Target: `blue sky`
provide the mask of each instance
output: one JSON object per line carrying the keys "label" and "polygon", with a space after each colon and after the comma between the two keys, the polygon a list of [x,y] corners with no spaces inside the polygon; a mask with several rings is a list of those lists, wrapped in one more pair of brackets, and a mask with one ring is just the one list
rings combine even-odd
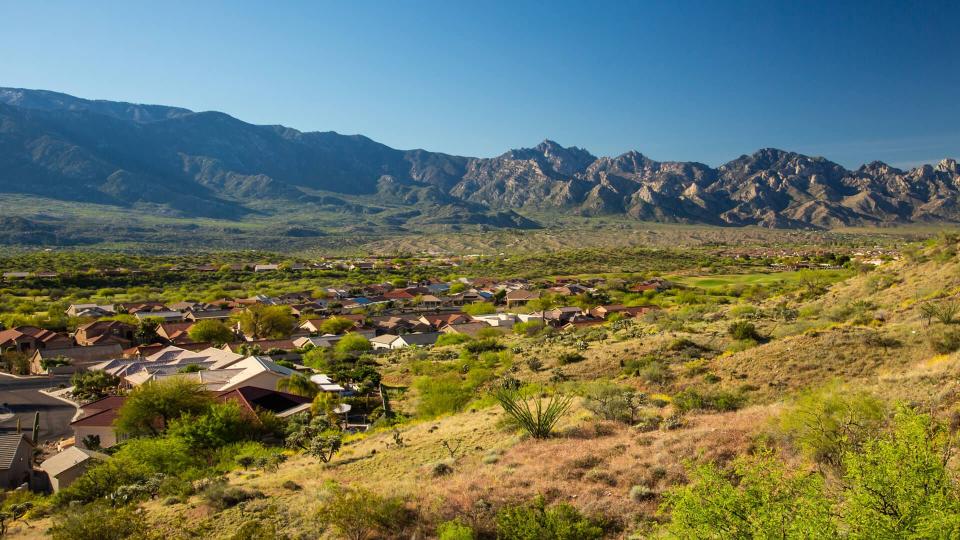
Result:
{"label": "blue sky", "polygon": [[491,156],[549,138],[606,156],[634,149],[660,160],[696,160],[715,165],[762,147],[776,147],[824,156],[852,168],[875,158],[902,166],[960,156],[960,42],[956,30],[960,3],[918,2],[562,2],[359,1],[355,2],[41,2],[0,0],[0,85],[55,90],[86,97],[184,106],[196,110],[221,110],[249,122],[282,124],[301,129],[361,133],[396,148],[419,148],[473,156]]}

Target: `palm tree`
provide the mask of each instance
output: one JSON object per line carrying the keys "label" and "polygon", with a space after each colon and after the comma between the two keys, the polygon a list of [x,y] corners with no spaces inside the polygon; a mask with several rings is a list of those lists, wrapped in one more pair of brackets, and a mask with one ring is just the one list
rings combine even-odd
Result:
{"label": "palm tree", "polygon": [[305,397],[312,398],[318,393],[318,387],[305,375],[295,373],[289,377],[284,379],[280,379],[277,383],[277,390]]}

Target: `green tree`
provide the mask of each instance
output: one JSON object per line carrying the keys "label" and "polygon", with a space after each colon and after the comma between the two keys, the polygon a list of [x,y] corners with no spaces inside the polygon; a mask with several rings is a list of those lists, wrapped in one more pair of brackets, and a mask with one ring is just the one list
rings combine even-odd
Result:
{"label": "green tree", "polygon": [[890,435],[866,441],[859,452],[847,452],[844,457],[846,488],[841,513],[850,530],[849,538],[858,539],[941,538],[960,538],[960,499],[953,474],[947,467],[953,444],[951,434],[942,424],[935,422],[928,416],[904,407],[899,409],[894,419],[894,428]]}
{"label": "green tree", "polygon": [[132,436],[155,436],[165,431],[173,420],[185,415],[200,415],[209,409],[212,399],[202,385],[180,377],[174,377],[163,380],[147,382],[131,392],[118,412],[115,426],[119,432]]}
{"label": "green tree", "polygon": [[788,441],[808,457],[835,470],[840,469],[845,453],[858,450],[863,443],[880,431],[886,415],[884,403],[866,392],[852,391],[837,384],[832,384],[824,388],[802,392],[779,418],[779,428]]}
{"label": "green tree", "polygon": [[335,349],[338,353],[349,354],[356,354],[368,351],[372,349],[372,346],[367,338],[357,333],[348,333],[336,343]]}
{"label": "green tree", "polygon": [[203,320],[193,325],[188,332],[189,337],[194,341],[199,343],[210,342],[219,345],[230,342],[234,339],[234,332],[222,322],[217,320]]}
{"label": "green tree", "polygon": [[769,538],[800,539],[832,539],[838,536],[837,527],[831,516],[831,505],[823,491],[823,479],[819,474],[789,473],[770,450],[762,450],[757,455],[740,457],[734,462],[732,478],[713,465],[700,465],[689,471],[691,481],[685,485],[673,488],[665,494],[663,509],[670,512],[670,522],[663,528],[668,537],[681,539],[696,538],[729,539]]}
{"label": "green tree", "polygon": [[292,316],[289,306],[269,306],[258,304],[248,308],[238,315],[237,320],[242,331],[255,339],[282,339],[288,337],[296,324],[296,319]]}
{"label": "green tree", "polygon": [[162,321],[156,318],[151,318],[147,317],[139,322],[134,333],[134,338],[137,344],[144,345],[150,344],[156,342],[159,337],[157,333],[157,325]]}
{"label": "green tree", "polygon": [[249,413],[245,414],[237,403],[228,400],[228,402],[212,404],[205,413],[198,415],[185,415],[172,421],[167,435],[183,440],[191,449],[200,450],[213,450],[224,446],[228,444],[252,438],[256,432],[255,426],[258,420]]}
{"label": "green tree", "polygon": [[320,333],[325,334],[331,334],[338,335],[343,333],[350,329],[355,327],[355,322],[349,319],[341,317],[332,317],[325,320],[320,326]]}
{"label": "green tree", "polygon": [[489,302],[476,302],[463,306],[463,312],[475,316],[493,314],[496,310],[494,304]]}
{"label": "green tree", "polygon": [[308,376],[299,373],[295,373],[289,377],[278,380],[276,388],[277,390],[301,396],[312,398],[317,395],[318,389],[315,383],[312,382]]}

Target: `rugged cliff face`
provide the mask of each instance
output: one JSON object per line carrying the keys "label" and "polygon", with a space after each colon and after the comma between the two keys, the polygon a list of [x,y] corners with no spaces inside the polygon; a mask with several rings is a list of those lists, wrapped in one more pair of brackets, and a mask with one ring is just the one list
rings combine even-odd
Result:
{"label": "rugged cliff face", "polygon": [[479,159],[418,150],[398,151],[361,136],[346,136],[331,132],[302,132],[281,126],[256,126],[218,112],[193,112],[182,108],[87,100],[47,91],[0,89],[0,193],[36,194],[68,201],[98,202],[123,206],[146,203],[182,216],[239,217],[263,201],[323,203],[321,192],[370,196],[395,203],[415,205],[419,219],[512,226],[532,226],[512,210],[531,209],[561,209],[585,215],[624,214],[643,220],[780,227],[817,227],[959,220],[960,172],[954,159],[903,171],[876,161],[852,172],[826,159],[766,148],[714,168],[695,162],[656,162],[633,150],[617,157],[597,157],[578,147],[565,147],[548,140],[535,147],[509,151],[495,158]]}

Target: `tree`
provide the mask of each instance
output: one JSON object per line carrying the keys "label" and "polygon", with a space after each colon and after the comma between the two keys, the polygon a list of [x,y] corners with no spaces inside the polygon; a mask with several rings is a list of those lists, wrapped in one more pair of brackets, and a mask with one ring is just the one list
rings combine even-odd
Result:
{"label": "tree", "polygon": [[185,415],[172,421],[168,434],[181,439],[187,443],[191,449],[200,450],[212,450],[240,441],[250,438],[255,432],[255,424],[259,421],[250,414],[246,414],[236,402],[213,403],[205,413],[198,415]]}
{"label": "tree", "polygon": [[338,353],[349,354],[356,354],[368,351],[372,349],[372,346],[367,338],[357,333],[349,333],[339,340],[336,345],[335,348]]}
{"label": "tree", "polygon": [[493,303],[487,302],[474,302],[463,307],[463,312],[474,316],[492,314],[496,311]]}
{"label": "tree", "polygon": [[120,378],[103,371],[84,371],[75,373],[70,380],[73,387],[72,393],[75,398],[81,401],[93,401],[101,399],[116,391],[120,383]]}
{"label": "tree", "polygon": [[258,304],[248,308],[237,317],[238,322],[242,331],[255,339],[262,339],[266,338],[279,339],[288,337],[296,324],[296,320],[292,315],[289,306],[269,306]]}
{"label": "tree", "polygon": [[305,397],[312,398],[317,395],[318,389],[316,384],[312,382],[308,376],[299,373],[295,373],[289,377],[278,380],[276,388],[277,390]]}
{"label": "tree", "polygon": [[134,333],[134,338],[137,344],[141,345],[145,345],[156,342],[159,336],[158,336],[156,328],[160,320],[156,318],[146,318],[138,322],[136,329]]}
{"label": "tree", "polygon": [[349,319],[341,317],[332,317],[322,322],[319,329],[322,334],[329,334],[338,335],[347,331],[355,326],[355,322]]}
{"label": "tree", "polygon": [[846,485],[842,515],[850,530],[850,538],[866,539],[889,538],[957,538],[960,534],[960,497],[952,473],[947,466],[952,450],[951,435],[945,426],[934,421],[928,416],[904,407],[896,412],[892,434],[864,442],[861,452],[847,452],[844,456],[845,474],[844,481]]}
{"label": "tree", "polygon": [[789,442],[814,461],[837,470],[841,468],[844,454],[852,450],[859,450],[862,444],[877,433],[882,426],[886,415],[884,404],[877,398],[865,392],[851,391],[835,384],[818,390],[802,392],[780,417],[779,427]]}
{"label": "tree", "polygon": [[664,527],[669,538],[706,538],[729,539],[752,538],[815,538],[832,539],[839,535],[831,514],[831,503],[823,493],[823,479],[819,474],[788,473],[770,450],[763,450],[754,456],[742,456],[734,462],[732,479],[714,465],[701,465],[689,471],[691,482],[672,489],[665,494],[664,509],[670,512],[670,522]]}
{"label": "tree", "polygon": [[132,436],[155,436],[165,431],[173,420],[185,415],[199,415],[208,410],[212,400],[202,385],[180,377],[174,377],[163,380],[148,382],[133,390],[119,410],[115,425],[119,432]]}
{"label": "tree", "polygon": [[300,450],[305,450],[309,449],[311,441],[316,437],[323,433],[330,431],[334,429],[334,425],[327,416],[316,415],[306,419],[301,416],[296,417],[287,425],[288,432],[285,443],[289,448]]}
{"label": "tree", "polygon": [[234,332],[222,322],[217,320],[203,320],[193,325],[188,332],[189,337],[194,341],[199,343],[210,342],[219,345],[230,342],[234,339]]}
{"label": "tree", "polygon": [[342,446],[342,434],[338,431],[332,430],[328,430],[313,437],[309,442],[307,450],[312,455],[318,458],[324,463],[329,463]]}

